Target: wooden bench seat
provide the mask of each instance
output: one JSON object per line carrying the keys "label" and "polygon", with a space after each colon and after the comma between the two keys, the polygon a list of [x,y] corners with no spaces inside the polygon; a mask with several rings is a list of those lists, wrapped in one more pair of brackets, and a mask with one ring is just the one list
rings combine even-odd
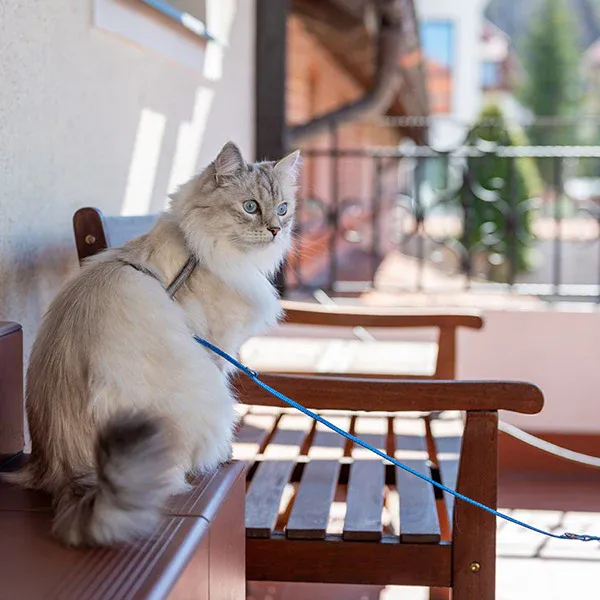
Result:
{"label": "wooden bench seat", "polygon": [[[385,465],[382,460],[322,425],[294,412],[250,408],[243,417],[234,455],[248,462],[249,468],[246,519],[247,536],[253,538],[270,538],[282,535],[289,539],[325,539],[327,535],[340,535],[344,541],[380,541],[384,535],[390,541],[417,543],[440,542],[441,532],[433,487],[395,466]],[[435,458],[428,454],[425,419],[418,417],[377,416],[321,412],[323,416],[427,476],[431,476]],[[341,517],[332,513],[333,502],[344,505]],[[444,483],[455,486],[456,480]],[[285,494],[286,487],[294,493]]]}
{"label": "wooden bench seat", "polygon": [[[242,379],[237,382],[240,398],[246,403],[234,446],[234,456],[248,465],[246,502],[247,578],[254,581],[313,582],[345,584],[414,585],[453,589],[457,600],[494,599],[495,543],[495,517],[447,494],[437,493],[431,485],[381,459],[293,409],[286,408],[260,388]],[[531,384],[504,382],[449,382],[376,380],[265,374],[266,383],[314,409],[333,422],[418,471],[495,509],[497,486],[497,410],[503,408],[525,413],[537,413],[542,407],[542,394]],[[439,409],[443,416],[431,421],[428,414]]]}

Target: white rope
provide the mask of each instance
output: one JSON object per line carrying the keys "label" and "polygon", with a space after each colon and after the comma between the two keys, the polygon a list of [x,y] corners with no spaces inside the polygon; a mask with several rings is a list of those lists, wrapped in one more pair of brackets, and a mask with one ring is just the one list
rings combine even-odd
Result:
{"label": "white rope", "polygon": [[507,422],[499,421],[498,429],[503,432],[527,444],[552,455],[574,462],[600,468],[600,457],[592,456],[570,450],[536,437]]}
{"label": "white rope", "polygon": [[[377,341],[376,337],[363,327],[361,326],[357,326],[352,329],[352,332],[356,338],[363,342],[370,342]],[[322,306],[337,306],[337,302],[333,299],[322,289],[318,289],[313,292],[314,297]]]}

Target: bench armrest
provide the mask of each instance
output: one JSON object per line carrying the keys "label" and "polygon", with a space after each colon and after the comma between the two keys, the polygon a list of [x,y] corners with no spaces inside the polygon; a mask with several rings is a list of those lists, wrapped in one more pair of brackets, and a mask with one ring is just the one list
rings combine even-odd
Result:
{"label": "bench armrest", "polygon": [[464,327],[472,329],[481,329],[483,325],[483,318],[478,313],[458,312],[416,312],[384,307],[369,307],[321,305],[304,302],[280,301],[285,313],[285,323],[304,325],[319,325],[347,327],[412,328],[423,328],[427,327],[450,328]]}
{"label": "bench armrest", "polygon": [[0,455],[7,455],[14,454],[23,450],[24,444],[23,378],[23,358],[22,329],[19,324],[12,322],[0,322]]}
{"label": "bench armrest", "polygon": [[[308,376],[276,374],[261,374],[262,381],[303,405],[316,409],[367,411],[443,411],[450,410],[473,411],[485,411],[508,410],[524,414],[536,414],[542,410],[544,401],[542,391],[531,383],[503,381],[417,381]],[[272,406],[281,406],[282,402],[243,376],[239,376],[236,382],[240,400],[245,403]]]}

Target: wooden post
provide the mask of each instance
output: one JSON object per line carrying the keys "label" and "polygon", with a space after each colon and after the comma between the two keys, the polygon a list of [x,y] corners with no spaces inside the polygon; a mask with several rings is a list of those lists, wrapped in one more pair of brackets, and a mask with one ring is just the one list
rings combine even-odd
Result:
{"label": "wooden post", "polygon": [[435,379],[444,379],[451,380],[456,378],[456,326],[449,327],[440,327],[438,342],[438,354],[435,373]]}
{"label": "wooden post", "polygon": [[[495,600],[496,518],[491,514],[462,500],[457,500],[454,509],[453,538],[453,596],[453,600]],[[468,411],[463,437],[457,487],[459,492],[491,508],[497,508],[498,450],[498,411]]]}
{"label": "wooden post", "polygon": [[[290,0],[256,0],[256,76],[255,81],[256,107],[255,160],[275,160],[283,157],[288,149],[286,139],[286,98],[287,18],[290,6]],[[284,271],[282,268],[276,278],[276,285],[282,295],[285,291]]]}

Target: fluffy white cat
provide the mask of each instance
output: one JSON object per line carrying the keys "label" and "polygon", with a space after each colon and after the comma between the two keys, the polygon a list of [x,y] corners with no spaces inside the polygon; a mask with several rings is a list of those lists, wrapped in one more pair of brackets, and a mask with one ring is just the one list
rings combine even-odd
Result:
{"label": "fluffy white cat", "polygon": [[[56,508],[54,534],[69,545],[104,545],[131,541],[150,534],[169,495],[186,488],[186,473],[210,470],[230,457],[236,401],[228,384],[229,364],[195,342],[191,334],[202,336],[235,356],[245,340],[275,323],[281,313],[276,291],[268,279],[282,263],[291,245],[299,156],[296,152],[277,162],[247,164],[235,144],[226,144],[214,162],[174,193],[169,209],[148,234],[93,258],[53,301],[35,340],[27,373],[26,409],[32,440],[32,458],[23,470],[7,477],[15,483],[51,492]],[[198,264],[172,300],[165,290],[192,256]]]}

